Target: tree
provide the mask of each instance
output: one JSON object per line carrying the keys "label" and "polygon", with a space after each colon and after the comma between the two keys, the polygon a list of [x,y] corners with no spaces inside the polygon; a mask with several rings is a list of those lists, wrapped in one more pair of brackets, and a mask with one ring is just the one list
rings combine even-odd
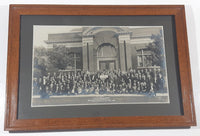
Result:
{"label": "tree", "polygon": [[151,38],[151,39],[155,40],[153,42],[148,45],[147,49],[151,51],[152,53],[152,58],[151,56],[152,61],[152,65],[160,66],[160,67],[164,68],[165,66],[165,60],[164,62],[165,58],[164,55],[165,55],[163,42],[162,35],[160,34],[156,35],[152,35]]}
{"label": "tree", "polygon": [[38,47],[34,49],[34,77],[40,77],[41,75],[45,75],[47,71],[46,72],[47,68],[45,57],[46,55],[46,49],[42,47]]}
{"label": "tree", "polygon": [[60,69],[64,69],[68,66],[72,66],[73,65],[72,62],[73,64],[72,58],[73,60],[73,56],[69,54],[69,49],[63,46],[56,46],[58,47],[54,47],[54,48],[49,50],[47,53],[48,59],[51,64],[53,64],[54,67]]}

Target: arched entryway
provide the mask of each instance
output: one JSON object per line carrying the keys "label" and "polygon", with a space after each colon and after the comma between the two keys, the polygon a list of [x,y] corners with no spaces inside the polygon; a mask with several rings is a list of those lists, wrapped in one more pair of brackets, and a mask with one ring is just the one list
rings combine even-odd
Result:
{"label": "arched entryway", "polygon": [[117,56],[117,52],[115,46],[111,45],[113,44],[108,43],[104,43],[100,45],[99,46],[97,49],[97,70],[103,71],[104,70],[115,70],[118,66]]}

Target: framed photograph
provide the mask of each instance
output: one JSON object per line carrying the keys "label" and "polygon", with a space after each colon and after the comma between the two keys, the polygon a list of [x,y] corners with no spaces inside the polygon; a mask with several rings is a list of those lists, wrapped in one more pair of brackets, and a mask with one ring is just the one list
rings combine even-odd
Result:
{"label": "framed photograph", "polygon": [[188,127],[196,125],[195,113],[194,109],[191,78],[187,36],[184,6],[180,5],[150,6],[107,6],[39,5],[10,5],[7,76],[7,103],[5,121],[5,130],[10,131],[29,131],[62,130],[99,129],[152,128]]}

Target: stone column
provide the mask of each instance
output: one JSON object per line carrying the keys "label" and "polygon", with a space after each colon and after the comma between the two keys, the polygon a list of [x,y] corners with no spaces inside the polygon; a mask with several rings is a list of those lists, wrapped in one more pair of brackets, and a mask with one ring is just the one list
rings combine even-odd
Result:
{"label": "stone column", "polygon": [[126,71],[130,68],[132,67],[131,59],[131,55],[130,42],[130,34],[128,33],[120,33],[118,37],[119,41],[119,62],[120,66],[118,67],[122,70],[120,71]]}
{"label": "stone column", "polygon": [[95,64],[94,60],[94,56],[93,41],[93,36],[86,36],[88,37],[83,37],[82,39],[83,49],[82,47],[83,55],[83,70],[87,70],[91,72],[94,72],[95,70],[94,64]]}
{"label": "stone column", "polygon": [[132,44],[130,46],[131,48],[130,52],[131,50],[131,58],[132,64],[132,68],[135,69],[137,68],[137,54],[136,47]]}

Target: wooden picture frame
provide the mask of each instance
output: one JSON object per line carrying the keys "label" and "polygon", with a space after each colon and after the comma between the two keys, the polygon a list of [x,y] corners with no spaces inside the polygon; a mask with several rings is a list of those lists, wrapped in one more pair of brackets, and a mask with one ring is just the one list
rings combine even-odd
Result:
{"label": "wooden picture frame", "polygon": [[[145,128],[162,128],[185,127],[195,126],[196,124],[194,105],[193,101],[192,84],[191,77],[189,56],[187,34],[186,30],[185,11],[183,5],[157,5],[145,6],[147,5],[139,6],[103,6],[59,5],[10,5],[9,26],[8,52],[7,73],[7,94],[5,118],[5,131],[33,131],[56,130],[66,130],[99,129],[110,129]],[[53,118],[27,119],[18,119],[19,83],[19,74],[20,52],[20,38],[21,16],[36,16],[44,15],[63,16],[67,15],[72,16],[145,16],[173,16],[175,24],[175,33],[177,49],[178,65],[181,93],[181,99],[182,115],[148,116],[101,116],[91,117]]]}

